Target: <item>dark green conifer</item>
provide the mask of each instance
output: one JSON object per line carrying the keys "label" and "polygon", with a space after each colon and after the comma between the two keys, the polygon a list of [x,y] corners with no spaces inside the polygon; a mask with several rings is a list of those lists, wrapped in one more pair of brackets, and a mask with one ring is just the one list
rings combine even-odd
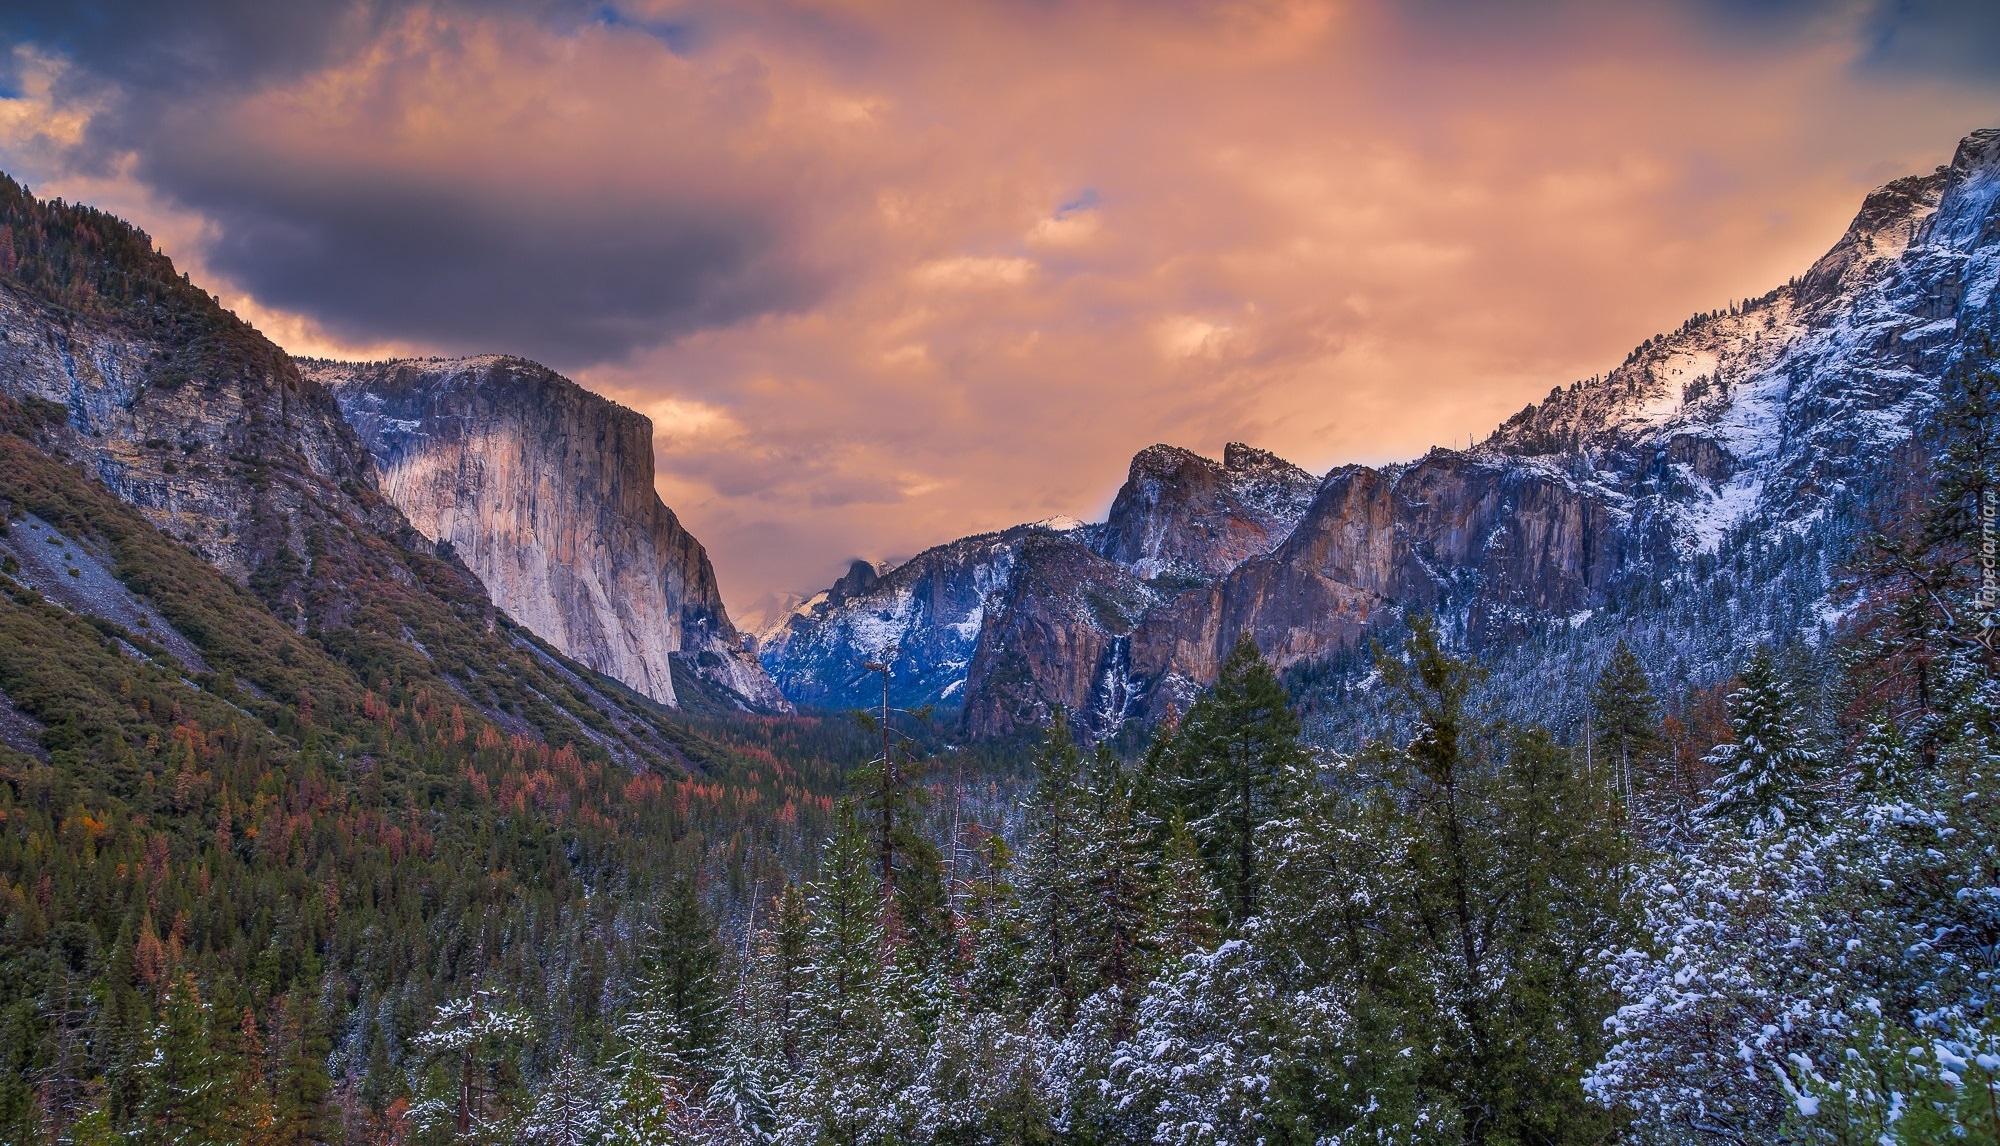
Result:
{"label": "dark green conifer", "polygon": [[1214,687],[1199,699],[1173,734],[1162,761],[1166,789],[1174,809],[1187,818],[1221,892],[1228,928],[1237,930],[1256,910],[1262,874],[1257,843],[1257,829],[1284,811],[1288,791],[1307,756],[1299,743],[1300,726],[1284,687],[1246,633],[1225,659]]}
{"label": "dark green conifer", "polygon": [[724,1014],[724,990],[722,980],[724,955],[693,876],[683,876],[673,882],[645,960],[640,990],[648,1006],[657,1007],[673,1017],[680,1039],[672,1049],[688,1063],[699,1065],[718,1047]]}

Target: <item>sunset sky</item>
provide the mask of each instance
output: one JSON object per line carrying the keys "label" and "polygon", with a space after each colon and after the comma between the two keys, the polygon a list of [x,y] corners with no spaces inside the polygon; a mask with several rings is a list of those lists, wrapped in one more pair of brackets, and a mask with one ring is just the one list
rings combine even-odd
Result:
{"label": "sunset sky", "polygon": [[898,558],[959,535],[1057,514],[1101,518],[1134,450],[1164,440],[1217,456],[1229,439],[1268,447],[1309,468],[1403,459],[1478,434],[1555,385],[1608,369],[1649,334],[1786,281],[1835,240],[1868,187],[1944,163],[1963,133],[2000,123],[2000,4],[1764,3],[952,2],[284,3],[0,2],[9,55],[0,83],[0,166],[44,194],[89,202],[133,219],[206,286],[293,352],[351,357],[498,351],[532,356],[655,419],[661,493],[708,548],[739,618],[830,582],[850,557]]}

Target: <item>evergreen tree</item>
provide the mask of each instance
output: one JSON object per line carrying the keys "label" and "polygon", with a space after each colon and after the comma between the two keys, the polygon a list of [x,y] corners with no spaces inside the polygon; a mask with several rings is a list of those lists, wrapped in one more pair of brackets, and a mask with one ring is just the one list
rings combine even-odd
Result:
{"label": "evergreen tree", "polygon": [[601,1140],[606,1130],[605,1115],[611,1100],[603,1075],[572,1052],[564,1052],[536,1090],[533,1103],[520,1131],[523,1141],[538,1146],[592,1146]]}
{"label": "evergreen tree", "polygon": [[1706,762],[1724,773],[1697,814],[1703,822],[1731,822],[1756,835],[1810,822],[1815,802],[1813,787],[1821,759],[1799,725],[1796,702],[1767,650],[1759,650],[1745,668],[1740,689],[1731,694],[1729,722],[1735,741],[1717,746]]}
{"label": "evergreen tree", "polygon": [[137,1142],[192,1146],[227,1143],[235,1139],[235,1128],[231,1125],[230,1106],[240,1082],[235,1064],[215,1045],[210,1011],[192,977],[183,974],[170,981],[161,1000],[159,1021],[152,1034],[150,1056],[143,1065],[144,1098],[138,1110]]}
{"label": "evergreen tree", "polygon": [[1026,998],[1030,1007],[1051,1007],[1051,1018],[1057,1029],[1066,1029],[1074,1019],[1076,1005],[1089,986],[1078,966],[1081,924],[1090,891],[1084,866],[1086,795],[1081,780],[1082,757],[1063,713],[1058,711],[1044,734],[1034,759],[1034,790],[1026,813],[1028,840],[1019,889],[1022,930],[1028,942],[1024,960]]}
{"label": "evergreen tree", "polygon": [[1212,949],[1218,934],[1215,919],[1215,892],[1193,836],[1182,817],[1176,812],[1170,821],[1165,852],[1159,867],[1155,896],[1158,905],[1151,942],[1160,974],[1171,974],[1178,969],[1186,957]]}
{"label": "evergreen tree", "polygon": [[1287,787],[1306,754],[1298,742],[1300,727],[1284,688],[1260,654],[1252,638],[1245,633],[1225,659],[1214,687],[1199,699],[1173,734],[1163,762],[1172,807],[1188,820],[1221,891],[1229,929],[1238,930],[1256,911],[1261,875],[1256,834],[1262,825],[1282,814],[1287,800]]}
{"label": "evergreen tree", "polygon": [[1615,788],[1630,808],[1639,797],[1639,778],[1645,774],[1645,765],[1663,744],[1658,711],[1659,703],[1637,657],[1621,637],[1592,690],[1591,742],[1586,749],[1609,769]]}
{"label": "evergreen tree", "polygon": [[618,1023],[617,1036],[622,1048],[616,1060],[619,1081],[608,1108],[606,1135],[613,1142],[635,1146],[674,1146],[701,1139],[697,1136],[706,1122],[694,1068],[682,1057],[679,1048],[691,1042],[663,994],[640,1000]]}
{"label": "evergreen tree", "polygon": [[875,874],[873,841],[848,800],[836,804],[834,835],[821,857],[819,874],[809,893],[811,962],[807,975],[802,1065],[786,1079],[777,1096],[779,1134],[788,1140],[858,1142],[890,1119],[884,1089],[885,1055],[892,1052],[884,1028],[881,993],[883,962],[882,898]]}
{"label": "evergreen tree", "polygon": [[724,1013],[722,975],[724,954],[692,876],[684,876],[673,883],[644,963],[639,989],[647,1007],[657,1007],[672,1017],[678,1041],[672,1048],[681,1059],[700,1066],[716,1048],[720,1038]]}
{"label": "evergreen tree", "polygon": [[772,1141],[775,1116],[764,1080],[755,1063],[739,1050],[732,1048],[722,1064],[716,1080],[710,1089],[707,1101],[708,1111],[717,1123],[731,1128],[744,1139],[754,1144]]}
{"label": "evergreen tree", "polygon": [[282,999],[275,1033],[274,1060],[275,1123],[269,1141],[294,1146],[335,1141],[337,1134],[327,1102],[332,1087],[325,1065],[331,1049],[317,1001],[298,988]]}
{"label": "evergreen tree", "polygon": [[1013,1016],[1020,1008],[1029,937],[1012,880],[1013,854],[1004,837],[996,833],[984,837],[977,850],[978,872],[968,883],[965,914],[972,957],[964,985],[969,1008],[976,1012]]}
{"label": "evergreen tree", "polygon": [[[852,776],[851,788],[861,796],[861,810],[868,822],[873,843],[877,883],[884,900],[882,919],[886,942],[895,947],[905,943],[905,929],[917,929],[919,941],[934,940],[942,925],[939,920],[941,896],[935,896],[928,877],[936,866],[937,849],[921,832],[919,819],[928,794],[919,781],[931,765],[914,738],[898,731],[892,723],[897,710],[888,706],[888,670],[883,667],[883,708],[877,713],[858,713],[863,731],[881,736],[880,752]],[[926,708],[910,714],[918,722],[929,723],[930,711]]]}
{"label": "evergreen tree", "polygon": [[1087,977],[1084,992],[1115,992],[1114,1016],[1110,1025],[1111,1038],[1124,1039],[1140,985],[1146,981],[1151,962],[1148,949],[1153,930],[1151,881],[1145,870],[1151,859],[1148,837],[1138,820],[1140,812],[1129,784],[1108,749],[1100,748],[1086,799],[1093,810],[1081,832],[1080,867],[1085,876],[1084,895],[1078,915],[1077,970]]}
{"label": "evergreen tree", "polygon": [[1596,1058],[1603,1039],[1598,1021],[1609,1009],[1593,962],[1601,951],[1622,946],[1628,926],[1625,838],[1591,797],[1571,757],[1538,728],[1510,728],[1477,718],[1468,704],[1481,670],[1444,652],[1428,619],[1413,623],[1406,662],[1383,660],[1383,675],[1415,721],[1410,737],[1399,746],[1378,743],[1371,751],[1388,783],[1373,798],[1386,803],[1361,821],[1380,832],[1372,847],[1395,867],[1384,905],[1360,931],[1358,947],[1367,953],[1361,984],[1394,1000],[1399,1035],[1417,1056],[1417,1094],[1407,1109],[1450,1115],[1465,1143],[1597,1141],[1609,1131],[1607,1119],[1592,1110],[1576,1080]]}
{"label": "evergreen tree", "polygon": [[526,1015],[501,1005],[494,992],[481,989],[437,1007],[430,1024],[410,1044],[426,1067],[425,1096],[411,1114],[428,1139],[453,1142],[505,1141],[511,1133],[511,1118],[521,1100],[519,1058],[533,1028]]}
{"label": "evergreen tree", "polygon": [[820,876],[812,886],[810,901],[811,964],[809,972],[817,1036],[856,1031],[867,1025],[874,985],[881,967],[881,902],[871,868],[873,855],[868,838],[849,801],[836,805],[836,832],[821,860]]}
{"label": "evergreen tree", "polygon": [[788,1070],[796,1069],[799,1063],[810,960],[811,922],[803,893],[796,884],[788,882],[778,898],[775,922],[762,955],[762,968],[770,998],[769,1007],[776,1034],[776,1050]]}

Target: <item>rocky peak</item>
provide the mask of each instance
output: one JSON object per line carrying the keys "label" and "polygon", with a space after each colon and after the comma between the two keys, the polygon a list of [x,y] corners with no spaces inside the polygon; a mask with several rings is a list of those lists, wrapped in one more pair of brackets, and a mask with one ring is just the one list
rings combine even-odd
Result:
{"label": "rocky peak", "polygon": [[384,491],[424,535],[449,546],[483,582],[493,602],[560,651],[666,705],[677,703],[674,664],[759,706],[774,707],[784,703],[726,615],[709,557],[655,493],[651,421],[527,359],[490,356],[399,360],[376,363],[302,362],[306,374],[328,386],[376,459]]}
{"label": "rocky peak", "polygon": [[1293,471],[1303,472],[1276,454],[1239,442],[1230,442],[1225,445],[1223,464],[1226,471],[1233,473],[1251,471],[1287,473]]}
{"label": "rocky peak", "polygon": [[1959,250],[1994,242],[1996,235],[1995,199],[2000,199],[2000,127],[1975,131],[1961,142],[1949,167],[1940,170],[1946,183],[1924,238],[1930,243]]}
{"label": "rocky peak", "polygon": [[859,559],[854,559],[845,574],[834,583],[827,592],[827,604],[837,607],[850,599],[866,594],[880,581],[880,575],[872,563]]}
{"label": "rocky peak", "polygon": [[1221,464],[1185,449],[1166,445],[1151,446],[1136,455],[1097,540],[1096,551],[1109,560],[1125,566],[1144,579],[1214,580],[1253,556],[1269,552],[1284,540],[1310,503],[1318,479],[1269,452],[1231,442]]}

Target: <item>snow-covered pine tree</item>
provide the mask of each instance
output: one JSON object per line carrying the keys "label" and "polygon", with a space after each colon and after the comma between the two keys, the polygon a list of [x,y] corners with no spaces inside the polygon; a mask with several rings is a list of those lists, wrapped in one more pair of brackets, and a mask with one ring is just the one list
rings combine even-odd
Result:
{"label": "snow-covered pine tree", "polygon": [[607,1130],[606,1115],[610,1100],[609,1088],[603,1074],[572,1052],[565,1050],[535,1089],[534,1097],[520,1130],[522,1140],[535,1146],[593,1146],[602,1141]]}
{"label": "snow-covered pine tree", "polygon": [[1087,801],[1093,809],[1084,826],[1080,863],[1087,880],[1087,894],[1081,906],[1077,939],[1078,969],[1087,979],[1086,993],[1112,992],[1110,1034],[1113,1039],[1126,1038],[1139,987],[1146,981],[1152,960],[1148,950],[1152,933],[1152,883],[1145,870],[1154,860],[1133,791],[1109,749],[1101,746],[1091,772]]}
{"label": "snow-covered pine tree", "polygon": [[747,1143],[760,1145],[773,1141],[775,1133],[775,1115],[763,1073],[749,1056],[732,1046],[724,1055],[716,1078],[707,1095],[707,1108],[713,1119]]}
{"label": "snow-covered pine tree", "polygon": [[693,877],[683,876],[673,882],[657,924],[651,929],[637,984],[641,1010],[659,1009],[671,1016],[677,1042],[671,1048],[679,1058],[698,1068],[715,1050],[721,1037],[725,1009],[722,976],[724,954]]}
{"label": "snow-covered pine tree", "polygon": [[1696,817],[1702,822],[1735,824],[1751,834],[1763,834],[1809,823],[1814,816],[1821,759],[1800,723],[1797,706],[1770,652],[1760,649],[1744,668],[1740,688],[1731,694],[1729,722],[1735,741],[1717,746],[1704,761],[1722,772]]}
{"label": "snow-covered pine tree", "polygon": [[979,864],[966,889],[964,914],[972,956],[965,975],[964,988],[970,1010],[1012,1017],[1021,1012],[1028,938],[1012,878],[1015,866],[1013,853],[1004,836],[996,833],[984,837],[975,852]]}
{"label": "snow-covered pine tree", "polygon": [[775,1044],[770,1049],[789,1071],[798,1069],[808,1002],[807,992],[811,955],[811,921],[804,894],[796,884],[788,882],[777,898],[774,924],[759,954],[757,969]]}
{"label": "snow-covered pine tree", "polygon": [[424,1066],[420,1101],[410,1111],[416,1125],[440,1132],[446,1141],[467,1142],[502,1140],[513,1133],[513,1121],[522,1098],[519,1062],[534,1029],[531,1020],[490,989],[476,988],[465,996],[439,1005],[427,1027],[410,1045]]}
{"label": "snow-covered pine tree", "polygon": [[1172,975],[1187,956],[1212,949],[1217,938],[1215,890],[1185,819],[1176,811],[1168,823],[1167,841],[1156,879],[1154,927],[1150,942],[1158,974]]}
{"label": "snow-covered pine tree", "polygon": [[800,1019],[801,1062],[773,1093],[778,1138],[786,1142],[869,1142],[883,1128],[893,1124],[892,1096],[885,1082],[887,1044],[882,1004],[884,903],[875,874],[873,842],[849,800],[843,799],[835,806],[835,832],[821,856],[819,874],[808,890],[810,962],[807,966]]}

